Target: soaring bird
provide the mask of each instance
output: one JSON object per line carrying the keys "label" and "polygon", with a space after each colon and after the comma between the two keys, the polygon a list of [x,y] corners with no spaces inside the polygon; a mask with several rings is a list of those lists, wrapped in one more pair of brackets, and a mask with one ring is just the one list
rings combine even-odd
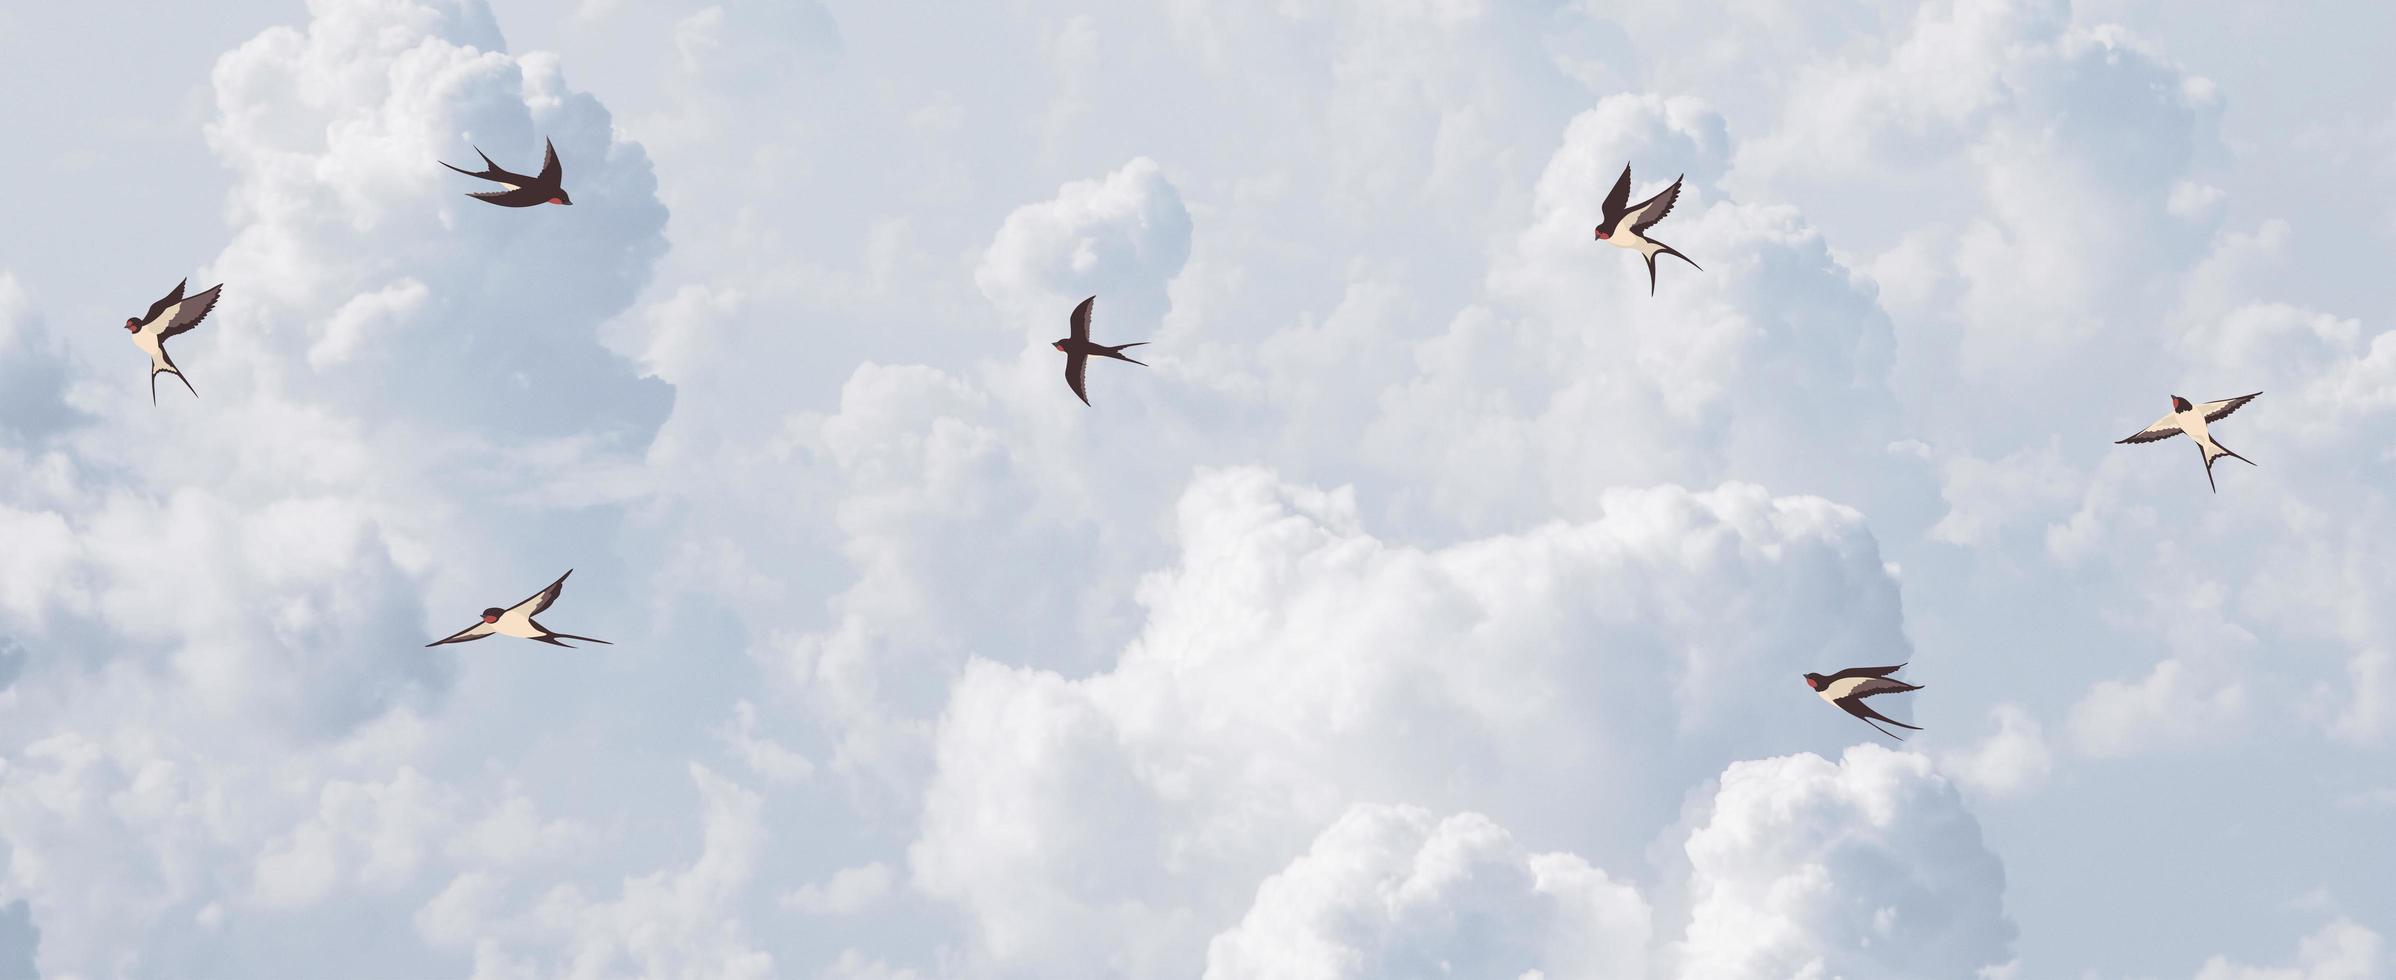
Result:
{"label": "soaring bird", "polygon": [[1874,723],[1874,719],[1911,730],[1923,729],[1881,715],[1863,702],[1865,698],[1886,693],[1915,691],[1923,688],[1886,677],[1906,665],[1900,664],[1895,666],[1846,668],[1828,676],[1810,672],[1803,675],[1806,683],[1824,700],[1838,707],[1892,738],[1903,739]]}
{"label": "soaring bird", "polygon": [[1120,353],[1126,349],[1147,344],[1140,342],[1111,346],[1092,343],[1089,339],[1091,318],[1095,295],[1081,302],[1073,311],[1070,322],[1071,336],[1055,341],[1051,346],[1067,355],[1065,377],[1071,389],[1086,405],[1090,404],[1086,393],[1085,378],[1087,362],[1090,356],[1108,357],[1146,366],[1141,362]]}
{"label": "soaring bird", "polygon": [[1650,274],[1652,296],[1655,290],[1656,272],[1656,255],[1660,253],[1675,256],[1703,271],[1695,262],[1664,243],[1645,236],[1645,231],[1665,218],[1677,200],[1682,181],[1680,176],[1664,190],[1634,206],[1625,207],[1630,193],[1631,171],[1628,164],[1602,204],[1603,223],[1595,228],[1595,240],[1640,252]]}
{"label": "soaring bird", "polygon": [[538,174],[530,177],[501,169],[476,147],[476,151],[487,167],[481,172],[466,171],[442,161],[442,165],[462,174],[509,185],[510,190],[473,193],[466,195],[499,206],[522,208],[544,204],[572,205],[571,198],[562,187],[562,167],[552,144],[545,139],[545,152],[542,167]]}
{"label": "soaring bird", "polygon": [[2228,399],[2196,404],[2176,395],[2171,396],[2172,411],[2140,432],[2116,442],[2122,444],[2154,442],[2185,433],[2199,446],[2210,489],[2218,493],[2213,474],[2213,466],[2219,457],[2227,456],[2256,465],[2250,460],[2218,443],[2209,433],[2208,424],[2225,418],[2262,393],[2257,392]]}
{"label": "soaring bird", "polygon": [[493,635],[501,635],[534,640],[571,649],[562,639],[571,639],[613,645],[608,641],[589,637],[552,632],[532,618],[550,607],[561,594],[564,581],[571,574],[570,570],[541,591],[506,609],[495,607],[484,609],[478,623],[426,646],[475,641]]}
{"label": "soaring bird", "polygon": [[150,392],[156,405],[155,378],[161,373],[169,373],[181,380],[196,398],[196,391],[165,350],[164,341],[192,329],[206,317],[217,301],[222,283],[187,298],[184,293],[188,280],[184,279],[166,296],[150,305],[143,317],[127,319],[124,325],[134,343],[151,358]]}

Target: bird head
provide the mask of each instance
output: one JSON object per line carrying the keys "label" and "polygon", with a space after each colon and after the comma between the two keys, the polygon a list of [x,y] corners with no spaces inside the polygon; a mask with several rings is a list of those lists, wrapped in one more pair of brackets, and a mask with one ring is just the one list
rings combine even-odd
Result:
{"label": "bird head", "polygon": [[2173,395],[2170,399],[2174,412],[2187,412],[2192,410],[2193,406],[2189,401],[2177,395]]}
{"label": "bird head", "polygon": [[127,318],[125,322],[125,329],[130,333],[138,333],[140,329],[140,321],[136,318]]}
{"label": "bird head", "polygon": [[485,623],[496,623],[503,614],[504,610],[497,607],[492,607],[484,610],[481,615],[482,619]]}
{"label": "bird head", "polygon": [[1809,688],[1817,691],[1821,690],[1827,679],[1819,673],[1809,672],[1802,676]]}
{"label": "bird head", "polygon": [[561,189],[557,195],[549,199],[546,203],[561,205],[570,205],[573,203],[568,194]]}
{"label": "bird head", "polygon": [[1059,351],[1065,351],[1067,340],[1059,339],[1052,344],[1053,348]]}
{"label": "bird head", "polygon": [[1606,240],[1611,237],[1609,232],[1600,227],[1595,230],[1595,240]]}

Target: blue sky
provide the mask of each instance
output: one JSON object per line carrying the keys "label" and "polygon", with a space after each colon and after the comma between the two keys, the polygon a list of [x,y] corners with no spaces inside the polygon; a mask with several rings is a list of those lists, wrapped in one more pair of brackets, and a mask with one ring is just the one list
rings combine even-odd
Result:
{"label": "blue sky", "polygon": [[[2267,12],[2149,2],[1515,3],[1457,0],[968,5],[590,0],[233,0],[200,11],[105,3],[0,9],[1,175],[0,379],[0,975],[910,977],[2388,978],[2394,971],[2396,624],[2396,335],[2375,319],[2396,293],[2368,264],[2396,239],[2383,47],[2396,12],[2361,3]],[[172,348],[200,393],[147,396],[142,361],[115,326],[182,277],[227,285],[218,310]],[[1685,173],[1681,203],[1655,233],[1705,267],[1645,268],[1588,232],[1625,162],[1642,196]],[[1886,709],[1928,730],[1891,744],[1810,696],[1798,674],[1903,660],[1921,691]],[[2222,463],[2215,495],[2185,441],[2116,447],[2167,405],[2261,391],[2219,434],[2260,466]],[[550,627],[616,641],[571,652],[514,641],[421,647],[571,569]],[[437,159],[531,167],[547,137],[562,155],[574,208],[486,208]],[[1066,392],[1050,342],[1091,293],[1101,342],[1144,341],[1147,366],[1094,364],[1088,409]]]}

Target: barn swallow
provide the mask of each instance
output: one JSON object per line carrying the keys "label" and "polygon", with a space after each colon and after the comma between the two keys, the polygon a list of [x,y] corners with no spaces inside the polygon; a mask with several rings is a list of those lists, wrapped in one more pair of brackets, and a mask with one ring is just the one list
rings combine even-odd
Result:
{"label": "barn swallow", "polygon": [[572,574],[570,570],[541,591],[509,608],[491,607],[483,611],[479,622],[448,637],[429,643],[427,647],[478,640],[494,634],[534,640],[571,649],[562,639],[571,639],[611,645],[611,642],[589,637],[551,632],[532,618],[552,605],[562,592],[563,582]]}
{"label": "barn swallow", "polygon": [[1053,348],[1067,354],[1065,376],[1071,389],[1086,405],[1090,404],[1086,393],[1085,378],[1087,359],[1091,356],[1109,357],[1145,366],[1145,364],[1120,353],[1129,347],[1146,345],[1145,341],[1113,346],[1099,345],[1089,341],[1091,315],[1095,299],[1093,295],[1081,302],[1071,314],[1071,336],[1053,342]]}
{"label": "barn swallow", "polygon": [[1677,177],[1669,187],[1635,206],[1626,207],[1630,191],[1631,171],[1628,164],[1602,204],[1603,223],[1595,228],[1595,239],[1642,253],[1650,275],[1652,296],[1655,290],[1657,253],[1668,254],[1682,259],[1702,271],[1702,267],[1664,243],[1644,236],[1644,232],[1667,216],[1677,200],[1683,178]]}
{"label": "barn swallow", "polygon": [[2172,411],[2142,431],[2116,443],[2125,444],[2153,442],[2185,433],[2199,445],[2209,485],[2217,494],[2218,489],[2213,476],[2213,464],[2222,456],[2237,458],[2255,466],[2252,461],[2221,445],[2209,435],[2208,423],[2227,417],[2261,393],[2257,392],[2229,399],[2192,405],[2188,400],[2176,395],[2171,396]]}
{"label": "barn swallow", "polygon": [[471,193],[467,196],[501,206],[518,208],[547,204],[572,205],[570,197],[562,187],[562,167],[552,144],[545,140],[545,154],[540,173],[529,177],[501,169],[476,147],[476,152],[485,161],[486,169],[480,172],[470,172],[442,162],[443,166],[463,174],[509,185],[511,190]]}
{"label": "barn swallow", "polygon": [[159,373],[169,373],[181,380],[196,398],[196,391],[165,350],[164,343],[167,339],[190,330],[203,320],[216,303],[222,284],[188,297],[183,294],[188,281],[184,279],[166,296],[150,305],[144,317],[127,319],[124,326],[134,341],[151,359],[150,386],[154,406],[156,404],[155,379]]}
{"label": "barn swallow", "polygon": [[1865,698],[1890,692],[1908,692],[1923,689],[1919,686],[1887,678],[1886,675],[1901,669],[1905,664],[1892,666],[1848,668],[1827,676],[1810,672],[1803,675],[1805,682],[1818,696],[1893,738],[1904,740],[1874,723],[1874,719],[1918,732],[1923,729],[1881,715],[1864,703]]}

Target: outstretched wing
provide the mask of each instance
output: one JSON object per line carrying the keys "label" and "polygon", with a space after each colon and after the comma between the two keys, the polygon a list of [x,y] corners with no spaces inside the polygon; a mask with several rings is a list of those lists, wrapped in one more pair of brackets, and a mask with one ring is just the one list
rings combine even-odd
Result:
{"label": "outstretched wing", "polygon": [[475,151],[486,167],[480,171],[470,171],[439,161],[445,167],[464,175],[520,186],[528,183],[530,179],[500,167],[476,146]]}
{"label": "outstretched wing", "polygon": [[145,326],[155,321],[162,313],[184,299],[184,292],[188,279],[179,282],[169,294],[150,305],[139,323]]}
{"label": "outstretched wing", "polygon": [[562,586],[573,570],[569,569],[565,574],[545,588],[507,610],[508,614],[521,612],[528,618],[548,609],[556,600],[562,592]]}
{"label": "outstretched wing", "polygon": [[1669,214],[1678,197],[1683,177],[1676,177],[1675,181],[1663,191],[1638,205],[1636,209],[1637,213],[1626,221],[1632,234],[1641,234]]}
{"label": "outstretched wing", "polygon": [[1085,382],[1086,366],[1088,362],[1088,356],[1080,353],[1069,353],[1065,370],[1065,377],[1074,393],[1088,406],[1090,403],[1086,393]]}
{"label": "outstretched wing", "polygon": [[1883,677],[1904,667],[1904,662],[1897,665],[1881,667],[1850,667],[1829,675],[1825,680],[1833,682],[1844,679],[1860,677]]}
{"label": "outstretched wing", "polygon": [[545,138],[545,151],[542,166],[535,179],[544,186],[555,186],[562,178],[562,167],[553,144]]}
{"label": "outstretched wing", "polygon": [[545,202],[549,196],[545,191],[520,187],[506,190],[471,193],[465,195],[470,197],[500,206],[520,208],[538,205]]}
{"label": "outstretched wing", "polygon": [[216,303],[222,287],[221,283],[202,292],[183,299],[173,307],[170,319],[159,326],[158,333],[161,340],[173,337],[192,329],[206,317]]}
{"label": "outstretched wing", "polygon": [[1627,163],[1622,173],[1602,204],[1602,214],[1606,223],[1611,224],[1626,208],[1630,189],[1631,169]]}
{"label": "outstretched wing", "polygon": [[493,624],[479,621],[473,625],[449,636],[425,645],[429,648],[437,645],[475,641],[493,635]]}
{"label": "outstretched wing", "polygon": [[2236,411],[2245,404],[2261,394],[2261,391],[2228,399],[2204,403],[2198,406],[2208,423],[2218,421]]}
{"label": "outstretched wing", "polygon": [[[1835,702],[1837,706],[1851,715],[1870,724],[1877,721],[1920,732],[1921,727],[1896,720],[1880,713],[1864,703],[1858,698],[1846,698]],[[1881,730],[1893,738],[1903,739],[1893,733]]]}
{"label": "outstretched wing", "polygon": [[1070,315],[1070,337],[1076,341],[1089,341],[1091,320],[1095,297],[1094,295],[1081,302]]}
{"label": "outstretched wing", "polygon": [[2152,442],[2180,435],[2182,431],[2171,415],[2166,415],[2140,432],[2124,439],[2118,440],[2116,444],[2131,444]]}

